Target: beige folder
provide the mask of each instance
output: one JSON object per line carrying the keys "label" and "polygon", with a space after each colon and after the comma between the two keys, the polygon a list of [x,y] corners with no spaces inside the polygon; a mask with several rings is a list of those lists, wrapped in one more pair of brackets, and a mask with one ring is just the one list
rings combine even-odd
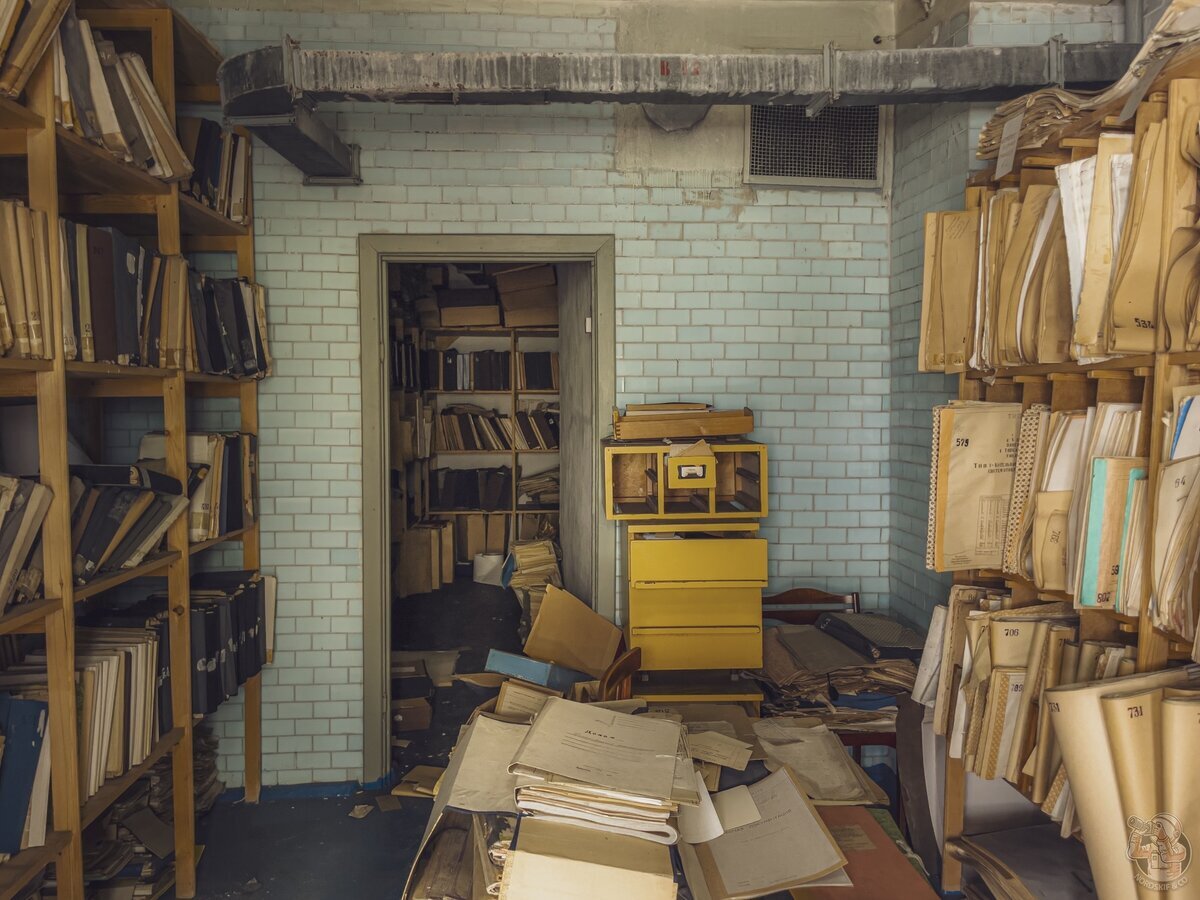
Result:
{"label": "beige folder", "polygon": [[1101,698],[1106,694],[1159,687],[1189,687],[1200,681],[1200,667],[1189,666],[1125,678],[1057,688],[1047,692],[1052,725],[1062,750],[1067,776],[1071,780],[1078,818],[1086,837],[1086,847],[1099,895],[1107,900],[1133,900],[1137,895],[1133,864],[1127,857],[1128,837],[1125,821],[1115,812],[1121,808],[1116,768],[1103,721]]}
{"label": "beige folder", "polygon": [[1072,491],[1039,492],[1035,499],[1033,522],[1033,565],[1035,585],[1041,590],[1066,591],[1067,587],[1068,520],[1072,496]]}
{"label": "beige folder", "polygon": [[1085,253],[1081,295],[1073,332],[1074,355],[1079,359],[1102,357],[1107,346],[1104,333],[1106,307],[1113,267],[1112,225],[1113,207],[1112,195],[1111,158],[1115,153],[1129,153],[1132,149],[1133,135],[1104,133],[1099,136],[1096,157],[1096,169]]}
{"label": "beige folder", "polygon": [[1162,730],[1161,743],[1161,763],[1162,807],[1159,811],[1173,816],[1179,821],[1185,834],[1194,842],[1200,833],[1200,779],[1196,775],[1196,748],[1200,746],[1200,692],[1168,688],[1163,690],[1161,709]]}
{"label": "beige folder", "polygon": [[1012,491],[1021,408],[1019,404],[989,403],[962,403],[940,408],[939,452],[935,474],[937,493],[932,530],[935,550],[933,567],[938,571],[977,568],[997,568],[1001,565],[1010,497]]}
{"label": "beige folder", "polygon": [[[1134,819],[1149,821],[1163,810],[1158,763],[1160,756],[1162,733],[1161,711],[1163,690],[1160,686],[1104,695],[1101,699],[1105,728],[1111,750],[1121,804],[1121,817],[1127,824]],[[1139,884],[1137,888],[1140,900],[1157,900],[1159,893]]]}
{"label": "beige folder", "polygon": [[1163,217],[1164,183],[1167,143],[1165,123],[1151,123],[1147,129],[1135,154],[1133,179],[1130,191],[1130,207],[1126,215],[1121,237],[1119,253],[1110,290],[1108,351],[1115,353],[1153,353],[1156,345],[1157,313],[1157,281],[1161,250],[1161,224]]}

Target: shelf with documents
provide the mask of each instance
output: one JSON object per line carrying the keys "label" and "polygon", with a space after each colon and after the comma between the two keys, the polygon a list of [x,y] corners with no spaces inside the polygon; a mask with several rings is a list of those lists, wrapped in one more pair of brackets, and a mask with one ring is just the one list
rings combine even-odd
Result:
{"label": "shelf with documents", "polygon": [[109,780],[90,798],[84,804],[81,811],[81,826],[86,828],[97,819],[138,780],[147,774],[158,761],[173,751],[183,738],[184,729],[176,726],[160,738],[151,749],[146,759],[120,776]]}
{"label": "shelf with documents", "polygon": [[48,832],[43,846],[24,850],[0,865],[0,897],[10,898],[17,895],[27,886],[50,864],[56,862],[59,855],[70,843],[71,837],[70,832],[60,831]]}
{"label": "shelf with documents", "polygon": [[77,586],[74,591],[75,601],[81,601],[93,597],[140,577],[156,575],[178,560],[181,554],[173,550],[128,569],[123,569],[100,576],[82,586]]}
{"label": "shelf with documents", "polygon": [[257,529],[252,525],[203,541],[190,544],[188,550],[189,555],[197,554],[224,543],[244,540],[246,536],[252,533]]}
{"label": "shelf with documents", "polygon": [[[961,359],[1064,359],[1072,354],[1111,357],[1081,364],[1073,361],[1026,364],[959,373],[958,400],[1048,406],[1051,415],[1116,403],[1138,430],[1111,430],[1086,449],[1090,468],[1067,485],[1022,487],[1023,516],[1010,521],[1008,537],[1028,540],[1028,533],[1011,529],[1041,526],[1053,534],[1052,515],[1077,524],[1089,508],[1101,511],[1084,526],[1071,523],[1068,542],[1083,534],[1088,541],[1058,548],[1071,563],[1066,569],[1066,590],[1043,590],[1027,577],[997,568],[955,571],[955,585],[993,586],[1000,581],[1012,591],[1004,609],[1026,608],[1043,601],[1067,601],[1080,619],[1075,640],[1114,645],[1110,671],[1152,672],[1199,654],[1186,626],[1200,608],[1200,582],[1186,574],[1169,586],[1164,606],[1159,580],[1166,565],[1152,571],[1165,532],[1175,541],[1176,529],[1161,530],[1163,495],[1158,492],[1179,435],[1174,430],[1182,390],[1200,383],[1200,356],[1182,296],[1194,296],[1193,277],[1177,281],[1175,241],[1194,224],[1193,206],[1200,189],[1200,174],[1188,155],[1170,150],[1194,126],[1188,117],[1200,93],[1194,61],[1190,70],[1169,67],[1157,76],[1126,126],[1106,118],[1112,107],[1083,114],[1036,149],[1018,152],[1012,173],[997,179],[991,169],[971,176],[962,211],[931,213],[926,222],[926,258],[919,369],[932,372]],[[992,250],[993,221],[1014,203],[1057,230],[1035,255],[1009,265],[1010,256],[979,255],[992,268],[971,272],[972,284],[992,286],[958,328],[928,329],[930,310],[945,302],[940,281],[951,270],[938,261],[952,224],[967,224],[972,237],[951,236]],[[962,860],[952,851],[962,834],[966,775],[963,758],[946,757],[942,889],[959,890]],[[1102,206],[1099,221],[1091,207],[1116,191],[1117,153],[1134,164],[1128,187],[1132,207],[1154,211],[1145,225],[1131,216],[1124,222],[1119,255],[1112,251],[1112,210]],[[1071,197],[1077,167],[1055,171],[1053,167],[1094,158],[1105,164],[1081,194]],[[1050,282],[1052,272],[1065,290],[1025,293],[1019,265]],[[986,340],[971,318],[977,310],[1007,316]],[[1066,228],[1050,197],[1054,188],[1079,221]],[[1061,573],[1045,561],[1037,582],[1062,587]],[[1069,514],[1057,505],[1048,513],[1030,500],[1055,494],[1050,503],[1071,504]],[[1014,211],[1010,224],[1028,241],[1030,222]],[[1023,330],[1029,322],[1050,323],[1051,339]],[[1088,276],[1068,279],[1065,267],[1069,254]],[[1106,600],[1117,608],[1080,604],[1071,592],[1077,588],[1089,601]],[[1028,797],[1043,794],[1028,789],[1023,768],[1016,787]],[[1051,540],[1031,551],[1050,558]],[[1108,509],[1124,510],[1125,518],[1107,518]],[[1114,458],[1125,463],[1111,482]],[[1098,258],[1110,268],[1095,269]]]}
{"label": "shelf with documents", "polygon": [[[134,396],[154,400],[166,436],[164,473],[186,484],[189,391],[198,396],[233,395],[240,400],[242,432],[258,434],[257,383],[191,376],[179,369],[125,366],[68,359],[60,337],[72,313],[61,267],[51,265],[48,289],[50,320],[42,322],[53,359],[0,359],[0,395],[35,398],[40,480],[50,493],[49,507],[41,527],[45,598],[9,607],[0,619],[0,633],[44,632],[50,744],[50,805],[54,828],[45,847],[22,852],[0,866],[0,897],[12,896],[50,862],[55,864],[59,900],[84,900],[82,832],[159,760],[172,756],[176,892],[180,898],[194,897],[196,852],[192,742],[190,609],[191,557],[218,542],[189,545],[187,515],[176,520],[165,533],[165,551],[135,567],[104,573],[80,587],[72,579],[71,477],[68,462],[69,409],[86,416],[99,434],[111,404],[82,402]],[[234,253],[239,276],[254,278],[253,226],[233,221],[181,192],[180,183],[167,183],[55,122],[61,108],[55,95],[55,59],[48,51],[35,63],[23,103],[0,98],[0,155],[6,156],[5,189],[53,223],[60,217],[101,220],[146,237],[164,257],[183,253],[185,234],[190,248]],[[146,575],[165,578],[172,717],[145,761],[118,777],[109,778],[87,802],[81,802],[74,631],[78,604]],[[103,0],[107,8],[78,10],[122,49],[141,54],[168,121],[174,123],[176,99],[210,103],[219,99],[215,75],[222,58],[214,46],[178,12],[163,8],[118,8],[125,0]],[[261,677],[253,677],[244,686],[246,785],[247,800],[256,801],[261,781]],[[244,567],[260,567],[257,523],[221,539],[241,538]],[[52,255],[60,252],[60,230],[51,227],[45,240]]]}

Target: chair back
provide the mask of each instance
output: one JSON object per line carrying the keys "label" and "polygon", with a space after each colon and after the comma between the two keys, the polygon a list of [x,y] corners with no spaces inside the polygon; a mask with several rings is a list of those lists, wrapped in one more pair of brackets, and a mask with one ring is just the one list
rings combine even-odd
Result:
{"label": "chair back", "polygon": [[859,593],[835,594],[816,588],[794,588],[763,599],[763,617],[785,622],[789,624],[814,624],[823,612],[859,613]]}
{"label": "chair back", "polygon": [[636,647],[618,656],[602,675],[599,681],[599,700],[606,701],[631,699],[633,679],[641,667],[641,649]]}

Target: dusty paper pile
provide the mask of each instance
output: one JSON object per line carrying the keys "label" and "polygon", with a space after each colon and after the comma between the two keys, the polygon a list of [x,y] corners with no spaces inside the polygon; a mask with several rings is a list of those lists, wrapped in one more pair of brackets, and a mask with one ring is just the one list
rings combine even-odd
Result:
{"label": "dusty paper pile", "polygon": [[888,796],[847,753],[840,739],[824,725],[804,727],[795,720],[783,719],[765,719],[755,723],[755,731],[766,753],[768,770],[777,771],[785,766],[789,767],[810,799],[817,805],[843,805],[888,804]]}
{"label": "dusty paper pile", "polygon": [[[1164,448],[1166,459],[1158,484],[1153,531],[1153,555],[1150,562],[1153,587],[1151,613],[1155,625],[1190,640],[1194,637],[1195,607],[1193,577],[1200,559],[1200,434],[1200,405],[1194,401],[1200,394],[1200,386],[1188,385],[1172,388],[1172,409],[1167,420],[1168,439]],[[1200,650],[1193,647],[1193,659],[1200,658]]]}
{"label": "dusty paper pile", "polygon": [[783,625],[768,629],[764,638],[764,669],[749,673],[766,686],[770,695],[767,706],[774,713],[797,711],[801,715],[808,714],[803,705],[819,704],[832,708],[834,696],[855,695],[870,692],[886,694],[906,693],[912,690],[918,668],[910,661],[902,659],[868,659],[814,626],[802,625]]}
{"label": "dusty paper pile", "polygon": [[515,541],[511,547],[509,564],[512,568],[508,584],[517,596],[522,608],[522,616],[519,628],[522,637],[527,636],[537,616],[548,585],[562,586],[562,580],[559,562],[559,550],[556,543],[548,538],[528,541]]}
{"label": "dusty paper pile", "polygon": [[664,719],[635,716],[552,697],[542,708],[508,768],[517,777],[516,804],[523,814],[581,827],[673,845],[679,834],[669,821],[682,804],[695,804],[699,801],[690,761],[681,751],[683,736],[679,724]]}
{"label": "dusty paper pile", "polygon": [[980,132],[978,156],[984,159],[995,158],[999,153],[1003,132],[1015,122],[1018,132],[1017,149],[1040,148],[1068,124],[1090,113],[1119,115],[1129,98],[1139,99],[1157,74],[1194,58],[1197,41],[1200,37],[1200,4],[1195,0],[1174,0],[1164,13],[1125,74],[1105,90],[1094,93],[1078,93],[1059,88],[1046,88],[1001,104]]}

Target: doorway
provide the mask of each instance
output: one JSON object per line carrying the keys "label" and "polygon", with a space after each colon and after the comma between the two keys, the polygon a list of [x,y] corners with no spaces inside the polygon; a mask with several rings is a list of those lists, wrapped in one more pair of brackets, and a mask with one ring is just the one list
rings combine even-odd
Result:
{"label": "doorway", "polygon": [[[392,379],[387,279],[389,267],[402,266],[551,265],[557,274],[559,317],[556,352],[561,383],[559,472],[563,488],[557,517],[565,587],[616,622],[616,528],[602,516],[600,447],[615,400],[615,272],[614,239],[610,236],[428,236],[364,235],[359,238],[363,401],[364,560],[364,782],[386,775],[390,764],[392,580],[389,564],[393,539],[391,515],[393,438],[389,433],[389,389]],[[537,335],[528,336],[533,352],[542,350]],[[444,345],[470,337],[444,336]],[[522,403],[515,393],[513,412]],[[534,475],[545,465],[528,467]]]}

